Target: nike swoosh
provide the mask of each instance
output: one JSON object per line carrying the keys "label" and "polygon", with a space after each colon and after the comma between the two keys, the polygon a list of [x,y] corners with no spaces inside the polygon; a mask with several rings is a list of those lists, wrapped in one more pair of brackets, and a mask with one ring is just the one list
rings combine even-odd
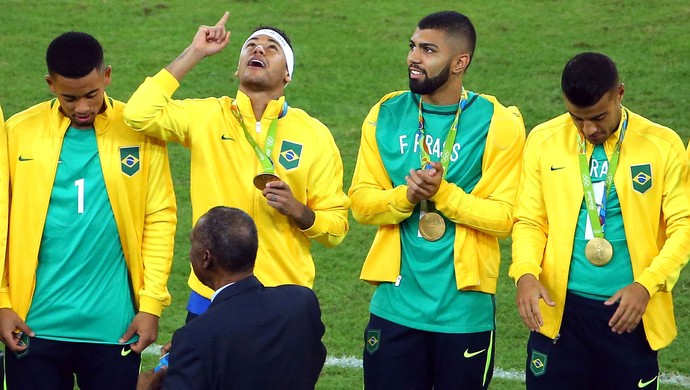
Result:
{"label": "nike swoosh", "polygon": [[643,388],[654,382],[657,378],[657,376],[648,381],[644,382],[643,382],[641,378],[638,383],[638,388]]}
{"label": "nike swoosh", "polygon": [[566,168],[564,167],[554,167],[553,164],[550,168],[552,172],[553,171],[560,170]]}
{"label": "nike swoosh", "polygon": [[133,351],[127,346],[126,346],[122,348],[121,352],[121,356],[123,356],[123,357],[128,355]]}
{"label": "nike swoosh", "polygon": [[369,126],[374,126],[374,127],[376,126],[376,122],[374,121],[367,121],[367,124],[371,125]]}
{"label": "nike swoosh", "polygon": [[225,134],[222,134],[221,137],[222,140],[230,140],[234,141],[234,138],[230,137]]}
{"label": "nike swoosh", "polygon": [[480,351],[470,352],[467,348],[464,352],[463,356],[466,358],[471,358],[486,351],[486,349],[478,350]]}
{"label": "nike swoosh", "polygon": [[27,158],[20,155],[18,159],[20,161],[30,161],[34,159],[32,158]]}

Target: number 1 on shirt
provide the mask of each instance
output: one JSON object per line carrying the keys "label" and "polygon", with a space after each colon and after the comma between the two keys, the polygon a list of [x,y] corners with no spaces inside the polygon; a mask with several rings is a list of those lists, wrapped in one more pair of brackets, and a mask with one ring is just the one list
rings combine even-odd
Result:
{"label": "number 1 on shirt", "polygon": [[84,180],[83,178],[75,181],[74,184],[77,188],[78,196],[78,201],[77,210],[78,214],[83,214],[84,212]]}

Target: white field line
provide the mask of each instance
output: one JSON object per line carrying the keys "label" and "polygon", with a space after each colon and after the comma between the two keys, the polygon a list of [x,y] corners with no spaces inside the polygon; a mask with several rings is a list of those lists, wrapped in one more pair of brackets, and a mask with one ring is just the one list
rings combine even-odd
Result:
{"label": "white field line", "polygon": [[[330,367],[354,369],[362,369],[362,360],[354,356],[341,356],[343,357],[328,356],[325,362],[325,367]],[[663,373],[659,375],[661,384],[671,384],[686,388],[690,388],[690,377],[679,373]],[[524,382],[524,372],[519,370],[506,370],[495,367],[493,377],[507,380]],[[160,345],[151,345],[143,352],[147,354],[160,355]]]}

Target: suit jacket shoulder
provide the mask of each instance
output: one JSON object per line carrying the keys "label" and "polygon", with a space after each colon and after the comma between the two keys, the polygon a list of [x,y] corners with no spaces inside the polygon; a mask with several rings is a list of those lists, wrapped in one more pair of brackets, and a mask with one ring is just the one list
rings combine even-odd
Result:
{"label": "suit jacket shoulder", "polygon": [[208,389],[227,389],[244,388],[267,389],[271,388],[290,389],[313,389],[325,360],[326,350],[321,340],[325,330],[321,321],[318,301],[314,293],[306,287],[291,285],[275,287],[265,287],[253,276],[227,287],[216,296],[208,311],[193,320],[174,334],[170,356],[170,366],[163,388]]}

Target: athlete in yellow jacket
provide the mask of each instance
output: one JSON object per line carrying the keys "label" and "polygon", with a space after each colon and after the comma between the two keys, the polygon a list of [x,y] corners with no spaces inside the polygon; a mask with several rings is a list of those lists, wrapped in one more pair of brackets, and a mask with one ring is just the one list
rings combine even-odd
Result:
{"label": "athlete in yellow jacket", "polygon": [[108,97],[104,90],[110,83],[111,68],[105,65],[100,43],[87,33],[68,32],[54,39],[46,52],[48,70],[47,83],[57,98],[36,105],[9,118],[1,137],[7,140],[10,181],[10,208],[8,249],[0,292],[0,340],[9,347],[6,359],[8,388],[45,388],[50,387],[73,388],[75,379],[86,388],[112,389],[135,388],[142,350],[157,339],[160,312],[170,303],[167,282],[171,267],[176,220],[176,205],[165,145],[162,141],[131,131],[122,117],[123,104]]}
{"label": "athlete in yellow jacket", "polygon": [[[6,137],[0,137],[0,188],[3,188],[0,192],[0,260],[0,270],[4,270],[4,261],[6,254],[7,232],[9,201],[9,171],[7,157],[7,141]],[[5,125],[2,107],[0,107],[0,134],[5,134]]]}
{"label": "athlete in yellow jacket", "polygon": [[499,238],[509,236],[525,133],[522,117],[516,107],[504,107],[493,97],[464,89],[463,78],[473,54],[476,38],[473,25],[466,16],[452,11],[429,14],[421,20],[410,40],[410,51],[407,57],[410,91],[394,92],[385,96],[371,109],[362,126],[361,144],[350,191],[353,215],[358,222],[377,226],[377,232],[359,277],[377,286],[370,303],[370,318],[365,332],[364,381],[366,389],[415,388],[452,388],[485,389],[489,385],[493,370],[495,318],[494,296],[500,263]]}
{"label": "athlete in yellow jacket", "polygon": [[[176,208],[165,145],[156,139],[132,132],[122,119],[123,103],[107,97],[104,100],[105,110],[96,117],[94,122],[103,172],[127,263],[132,285],[133,297],[140,311],[160,316],[164,307],[170,304],[167,281],[171,266],[176,217]],[[0,290],[0,307],[11,307],[21,317],[25,317],[30,305],[42,229],[51,189],[50,182],[57,168],[61,144],[59,142],[70,124],[70,119],[62,114],[59,101],[55,99],[39,104],[10,118],[6,125],[12,198],[7,261],[7,279]],[[131,176],[121,171],[127,168],[120,151],[121,147],[139,146],[137,173]]]}
{"label": "athlete in yellow jacket", "polygon": [[[473,190],[467,193],[453,183],[443,180],[434,198],[436,208],[451,220],[457,221],[453,241],[454,279],[458,290],[478,291],[495,294],[500,260],[499,238],[509,236],[512,227],[511,214],[519,173],[518,167],[525,135],[522,120],[516,107],[505,108],[491,95],[473,95],[480,101],[489,102],[494,110],[488,128],[485,151],[481,157],[482,175]],[[355,172],[349,193],[353,201],[352,211],[356,220],[365,224],[379,225],[376,236],[362,268],[360,278],[371,283],[395,282],[400,274],[401,255],[400,234],[400,222],[410,217],[416,205],[409,202],[406,196],[406,186],[393,187],[386,168],[381,160],[376,134],[387,124],[377,121],[382,104],[405,92],[392,92],[383,97],[370,111],[362,126],[362,138]]]}
{"label": "athlete in yellow jacket", "polygon": [[[125,110],[126,121],[136,130],[167,141],[180,143],[191,150],[191,196],[194,222],[209,209],[217,205],[233,206],[244,210],[254,218],[259,232],[259,246],[255,272],[264,285],[297,284],[309,287],[313,285],[315,270],[310,250],[312,239],[328,247],[340,244],[348,230],[347,212],[349,200],[342,190],[343,167],[339,151],[328,128],[302,110],[288,106],[282,92],[292,76],[293,66],[292,49],[282,33],[270,28],[258,30],[243,45],[237,74],[241,82],[236,97],[174,100],[170,97],[179,86],[179,82],[201,59],[221,51],[229,42],[229,32],[224,31],[227,14],[214,26],[202,26],[189,47],[174,61],[155,76],[147,79],[131,97]],[[213,291],[199,282],[193,272],[188,282],[193,291],[188,310],[195,315],[205,311]],[[263,191],[255,187],[253,179],[266,169],[257,155],[256,148],[262,153],[271,148],[268,165],[279,180],[268,184]],[[271,125],[276,125],[273,137]]]}
{"label": "athlete in yellow jacket", "polygon": [[[667,346],[676,335],[671,291],[690,255],[690,196],[688,192],[688,159],[682,142],[674,131],[650,121],[621,106],[624,89],[613,62],[602,54],[584,53],[573,58],[564,70],[562,83],[568,112],[534,128],[527,139],[513,232],[513,261],[509,272],[518,285],[517,304],[522,319],[531,331],[527,367],[527,388],[551,388],[566,382],[577,388],[593,388],[595,382],[603,388],[630,388],[638,383],[649,385],[657,373],[656,350]],[[598,207],[598,218],[588,218],[585,187],[593,184],[600,192],[592,191]],[[599,258],[596,251],[607,252],[603,247],[594,247],[597,225],[603,225],[601,238],[611,243],[607,257]],[[591,333],[584,337],[573,334],[580,318],[585,318]],[[588,356],[574,352],[579,341]],[[589,310],[599,311],[601,317],[588,317]],[[613,185],[605,184],[607,175],[612,175]],[[590,241],[595,252],[588,252]]]}

